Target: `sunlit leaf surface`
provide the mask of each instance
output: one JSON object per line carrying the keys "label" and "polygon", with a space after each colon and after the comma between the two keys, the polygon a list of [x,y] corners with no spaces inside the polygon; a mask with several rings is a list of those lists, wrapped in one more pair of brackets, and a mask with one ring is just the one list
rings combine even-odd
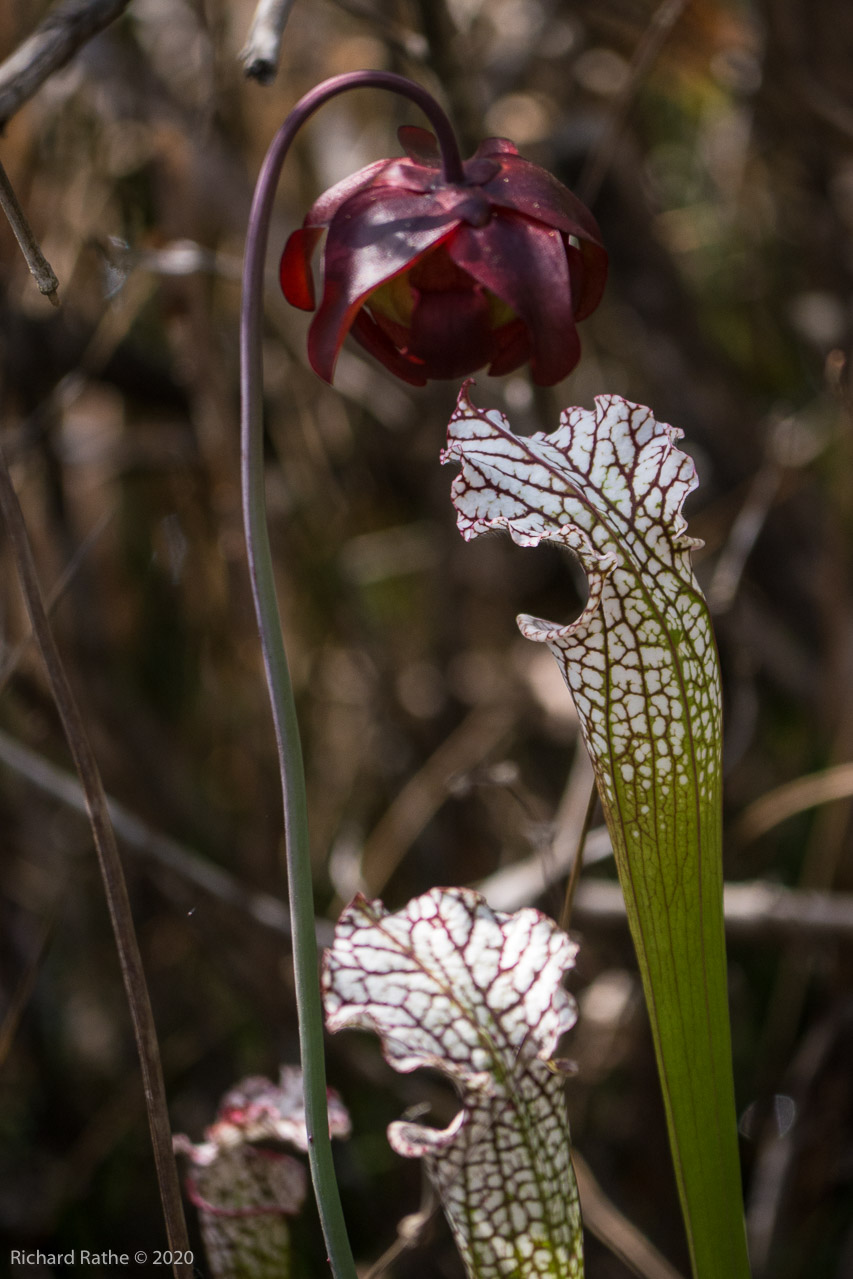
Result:
{"label": "sunlit leaf surface", "polygon": [[575,1279],[583,1274],[581,1231],[561,1073],[552,1058],[561,1034],[575,1023],[574,999],[560,986],[562,975],[573,963],[577,946],[542,913],[528,908],[512,915],[493,912],[476,892],[463,889],[434,889],[392,915],[379,903],[357,897],[338,922],[334,946],[326,953],[324,979],[328,1027],[334,1031],[347,1027],[369,1028],[379,1034],[387,1060],[404,1073],[427,1065],[452,1078],[463,1104],[449,1128],[442,1131],[407,1121],[390,1125],[389,1140],[399,1154],[422,1157],[439,1193],[469,1274],[480,1279],[549,1275]]}
{"label": "sunlit leaf surface", "polygon": [[462,462],[451,492],[465,539],[502,527],[523,547],[545,540],[571,549],[587,571],[590,595],[580,618],[566,626],[522,615],[518,625],[527,637],[550,645],[574,698],[607,818],[649,1008],[695,1274],[733,1277],[748,1274],[742,1220],[730,1052],[723,925],[720,829],[720,692],[716,651],[706,605],[693,575],[682,504],[696,482],[692,460],[674,446],[682,433],[656,420],[650,410],[615,396],[598,397],[595,409],[569,408],[554,434],[516,437],[499,411],[480,412],[472,403],[465,385],[451,421],[444,460]]}

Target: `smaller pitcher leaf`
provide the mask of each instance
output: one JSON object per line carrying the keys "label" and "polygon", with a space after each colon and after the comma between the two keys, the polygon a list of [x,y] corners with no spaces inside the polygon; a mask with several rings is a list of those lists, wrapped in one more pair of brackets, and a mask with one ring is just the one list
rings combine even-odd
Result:
{"label": "smaller pitcher leaf", "polygon": [[517,619],[523,635],[550,645],[572,693],[604,807],[649,1008],[694,1275],[730,1279],[748,1275],[742,1215],[730,1049],[722,904],[721,805],[721,715],[718,665],[708,610],[693,574],[682,503],[697,483],[692,460],[675,446],[682,432],[656,420],[650,410],[615,396],[597,397],[595,409],[569,408],[553,435],[515,436],[502,413],[476,409],[464,385],[451,420],[443,460],[462,463],[451,490],[460,530],[466,539],[502,527],[524,547],[546,540],[573,551],[587,571],[590,595],[581,616],[567,626],[524,615]]}
{"label": "smaller pitcher leaf", "polygon": [[[206,1132],[207,1140],[220,1147],[238,1142],[275,1141],[289,1144],[302,1151],[308,1151],[308,1138],[304,1107],[302,1072],[299,1067],[283,1065],[281,1069],[277,1086],[263,1076],[248,1076],[222,1097],[215,1122]],[[345,1139],[350,1135],[351,1127],[349,1115],[338,1094],[330,1088],[327,1093],[330,1136]]]}
{"label": "smaller pitcher leaf", "polygon": [[360,895],[343,913],[324,963],[324,991],[329,1029],[368,1028],[379,1034],[387,1061],[404,1073],[425,1066],[440,1070],[455,1082],[463,1107],[451,1125],[442,1131],[406,1121],[389,1126],[389,1141],[400,1154],[425,1158],[471,1279],[547,1276],[576,1279],[583,1274],[581,1227],[561,1075],[552,1060],[559,1038],[576,1020],[575,1002],[560,984],[563,973],[573,965],[577,947],[551,920],[531,908],[509,915],[492,911],[478,893],[463,889],[433,889],[394,915]]}
{"label": "smaller pitcher leaf", "polygon": [[[289,1273],[290,1246],[287,1219],[302,1210],[307,1182],[304,1166],[289,1155],[269,1145],[291,1145],[306,1151],[308,1142],[304,1110],[301,1069],[283,1065],[278,1085],[258,1075],[244,1079],[221,1098],[215,1122],[206,1129],[203,1142],[194,1143],[184,1134],[175,1134],[174,1149],[188,1159],[192,1170],[186,1179],[187,1194],[197,1208],[207,1257],[215,1279],[281,1279]],[[338,1095],[329,1089],[328,1100],[330,1135],[348,1137],[350,1130],[349,1116]]]}
{"label": "smaller pitcher leaf", "polygon": [[193,1161],[193,1170],[186,1180],[187,1194],[197,1209],[207,1258],[215,1279],[286,1279],[290,1269],[290,1242],[287,1218],[300,1210],[306,1194],[306,1174],[303,1166],[287,1154],[270,1151],[243,1143],[223,1147],[208,1161],[208,1151],[193,1146],[185,1137],[175,1136],[175,1148]]}

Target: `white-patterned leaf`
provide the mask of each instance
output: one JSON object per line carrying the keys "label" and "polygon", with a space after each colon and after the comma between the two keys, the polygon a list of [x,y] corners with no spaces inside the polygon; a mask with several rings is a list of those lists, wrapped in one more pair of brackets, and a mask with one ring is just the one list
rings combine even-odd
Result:
{"label": "white-patterned leaf", "polygon": [[[283,1065],[278,1084],[257,1075],[243,1080],[222,1097],[214,1123],[205,1130],[204,1141],[195,1144],[184,1134],[175,1134],[174,1149],[188,1159],[191,1168],[186,1180],[187,1194],[197,1208],[210,1269],[218,1279],[287,1279],[290,1255],[288,1218],[299,1212],[305,1199],[307,1180],[304,1166],[283,1151],[270,1148],[270,1143],[287,1144],[306,1151],[308,1142],[305,1121],[301,1069]],[[328,1105],[331,1136],[348,1137],[350,1130],[349,1116],[338,1095],[329,1089]]]}
{"label": "white-patterned leaf", "polygon": [[[247,1077],[224,1095],[220,1103],[215,1123],[206,1130],[206,1140],[220,1148],[238,1142],[279,1141],[304,1151],[309,1147],[304,1108],[302,1071],[298,1066],[281,1066],[278,1085],[262,1076]],[[330,1136],[346,1139],[351,1134],[350,1118],[338,1094],[330,1088],[327,1093]]]}
{"label": "white-patterned leaf", "polygon": [[604,796],[629,800],[632,837],[675,838],[677,814],[649,805],[650,790],[669,795],[674,787],[705,787],[717,778],[720,706],[715,649],[707,609],[693,575],[689,552],[697,543],[686,535],[682,504],[696,483],[693,460],[673,446],[682,433],[655,420],[650,410],[614,396],[598,397],[595,410],[568,409],[554,434],[516,437],[500,412],[482,413],[472,405],[465,387],[450,424],[444,460],[461,460],[463,468],[451,487],[460,529],[466,540],[493,528],[505,528],[520,545],[536,546],[542,539],[561,544],[576,554],[589,576],[589,598],[581,617],[566,626],[523,615],[518,622],[526,637],[547,642],[557,657],[573,695]]}
{"label": "white-patterned leaf", "polygon": [[[290,1247],[288,1218],[300,1210],[305,1198],[307,1177],[303,1166],[289,1155],[241,1143],[222,1148],[210,1162],[196,1162],[186,1179],[187,1194],[197,1209],[208,1262],[215,1279],[286,1279],[290,1269]],[[192,1147],[176,1138],[177,1149],[193,1160]]]}
{"label": "white-patterned leaf", "polygon": [[540,912],[529,909],[510,915],[493,912],[476,892],[463,889],[434,889],[392,915],[379,903],[357,897],[342,915],[323,967],[328,1028],[367,1027],[379,1034],[387,1061],[403,1072],[427,1065],[448,1074],[459,1091],[463,1109],[446,1131],[404,1121],[390,1126],[389,1141],[400,1154],[423,1157],[441,1198],[469,1274],[480,1279],[508,1279],[512,1276],[558,1276],[575,1279],[583,1272],[581,1230],[561,1075],[551,1061],[561,1034],[575,1022],[575,1003],[561,985],[562,974],[573,964],[577,946]]}
{"label": "white-patterned leaf", "polygon": [[615,396],[599,396],[593,410],[570,408],[553,434],[516,437],[502,413],[476,409],[465,385],[451,420],[443,460],[462,464],[451,490],[460,529],[466,540],[500,527],[526,547],[546,540],[572,550],[587,571],[590,597],[579,619],[566,625],[522,615],[517,621],[525,636],[549,644],[574,698],[608,823],[652,1022],[678,1180],[696,1274],[731,1278],[748,1274],[742,1221],[730,1048],[722,906],[720,686],[716,650],[706,604],[694,578],[682,504],[696,483],[692,460],[674,446],[682,432],[656,420],[650,410]]}

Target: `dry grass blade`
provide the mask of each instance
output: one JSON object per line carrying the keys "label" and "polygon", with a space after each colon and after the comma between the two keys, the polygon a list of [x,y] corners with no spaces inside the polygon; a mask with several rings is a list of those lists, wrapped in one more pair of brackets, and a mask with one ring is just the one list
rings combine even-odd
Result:
{"label": "dry grass blade", "polygon": [[[853,939],[853,894],[789,889],[774,884],[758,881],[750,883],[729,884],[724,887],[725,923],[727,934],[752,941],[800,936],[829,941]],[[626,920],[624,902],[619,885],[610,881],[588,879],[581,882],[575,899],[573,913],[576,926],[619,924]]]}
{"label": "dry grass blade", "polygon": [[735,836],[740,843],[745,844],[754,841],[787,819],[799,813],[821,805],[853,796],[853,763],[843,763],[814,774],[802,777],[775,789],[751,804],[741,817],[735,829]]}
{"label": "dry grass blade", "polygon": [[761,469],[755,479],[745,502],[733,524],[727,543],[719,559],[707,593],[709,607],[715,616],[731,607],[737,593],[748,558],[765,523],[772,505],[778,494],[781,480],[781,469],[771,461]]}
{"label": "dry grass blade", "polygon": [[[35,565],[22,512],[4,458],[0,452],[0,503],[34,636],[44,662],[52,692],[81,781],[98,856],[132,1020],[142,1072],[151,1136],[170,1249],[184,1256],[188,1254],[188,1240],[175,1161],[157,1036],[123,873],[98,766],[54,640],[41,596]],[[191,1279],[192,1265],[180,1261],[173,1266],[176,1279]]]}
{"label": "dry grass blade", "polygon": [[572,1155],[582,1206],[585,1227],[624,1263],[632,1273],[643,1279],[682,1279],[681,1275],[654,1246],[616,1207],[600,1187],[587,1163],[574,1149]]}
{"label": "dry grass blade", "polygon": [[[114,829],[130,850],[154,861],[166,871],[279,935],[289,938],[291,934],[289,916],[286,908],[280,900],[267,893],[249,888],[223,868],[212,863],[184,845],[154,829],[112,797],[106,796],[107,809]],[[60,768],[0,730],[0,761],[37,788],[78,812],[86,814],[86,796],[78,780],[70,773]],[[333,933],[331,923],[318,917],[316,928],[318,945],[330,945]]]}
{"label": "dry grass blade", "polygon": [[598,798],[598,794],[594,782],[591,787],[586,810],[572,861],[570,875],[567,883],[563,907],[560,919],[560,927],[567,931],[570,925],[572,907],[578,885],[583,864],[584,852]]}
{"label": "dry grass blade", "polygon": [[369,896],[378,896],[402,860],[411,844],[447,797],[447,782],[455,775],[469,771],[484,759],[508,732],[513,720],[513,713],[504,706],[474,709],[445,740],[398,795],[365,843],[362,862],[362,871]]}
{"label": "dry grass blade", "polygon": [[65,896],[65,882],[57,894],[51,909],[42,924],[35,950],[16,988],[12,993],[0,1022],[0,1072],[3,1069],[14,1041],[21,1018],[29,1002]]}

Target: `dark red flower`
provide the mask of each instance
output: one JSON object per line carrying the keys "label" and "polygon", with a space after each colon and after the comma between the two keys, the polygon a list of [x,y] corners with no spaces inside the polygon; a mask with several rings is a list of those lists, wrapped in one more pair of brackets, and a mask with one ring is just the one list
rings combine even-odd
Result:
{"label": "dark red flower", "polygon": [[423,128],[405,127],[398,133],[408,158],[380,160],[343,180],[316,201],[300,230],[290,235],[281,260],[281,284],[288,302],[307,311],[316,308],[310,259],[325,229],[328,233],[323,256],[323,296],[308,335],[308,357],[315,372],[331,383],[339,350],[347,332],[401,379],[418,386],[436,378],[461,378],[487,365],[490,375],[507,374],[529,360],[535,382],[550,386],[565,377],[579,361],[580,347],[575,325],[598,305],[606,279],[607,258],[596,222],[584,205],[549,173],[521,157],[512,142],[488,138],[464,166],[464,182],[447,182],[434,136]]}

